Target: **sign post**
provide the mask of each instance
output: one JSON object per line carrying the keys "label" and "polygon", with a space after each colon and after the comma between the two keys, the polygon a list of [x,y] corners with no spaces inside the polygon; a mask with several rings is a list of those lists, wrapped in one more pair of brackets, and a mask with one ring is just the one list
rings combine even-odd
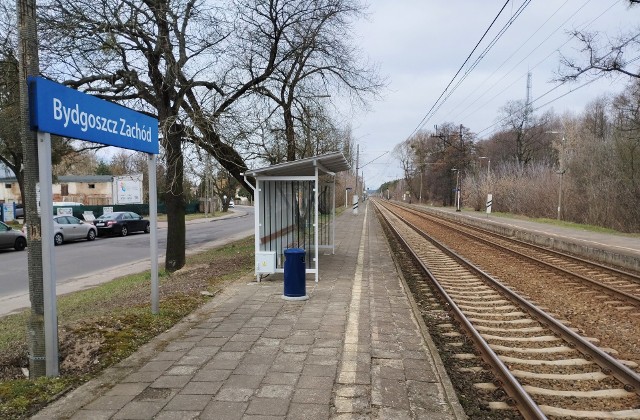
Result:
{"label": "sign post", "polygon": [[38,131],[38,158],[41,190],[38,201],[42,228],[42,258],[43,274],[46,374],[50,376],[58,376],[58,342],[55,259],[53,245],[53,209],[51,165],[51,146],[50,133],[66,137],[89,141],[112,146],[145,152],[152,156],[149,161],[150,191],[150,221],[152,228],[150,237],[152,286],[152,313],[158,313],[158,295],[157,208],[155,154],[159,154],[158,129],[157,119],[110,102],[105,101],[69,88],[41,77],[28,77],[29,95],[30,123],[32,130]]}
{"label": "sign post", "polygon": [[490,192],[487,196],[486,206],[486,210],[487,218],[490,213],[491,213],[492,207],[492,195]]}

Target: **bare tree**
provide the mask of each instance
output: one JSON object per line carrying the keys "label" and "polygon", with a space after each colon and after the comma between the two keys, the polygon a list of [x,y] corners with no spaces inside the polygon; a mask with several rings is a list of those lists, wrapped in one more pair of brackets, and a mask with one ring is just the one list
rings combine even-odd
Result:
{"label": "bare tree", "polygon": [[241,174],[246,168],[243,156],[226,141],[220,123],[246,95],[266,80],[281,63],[287,60],[298,48],[295,42],[297,30],[315,8],[315,2],[242,0],[221,2],[215,6],[199,0],[160,1],[144,0],[102,0],[98,3],[87,0],[50,0],[44,7],[43,25],[50,59],[48,71],[71,86],[106,99],[120,102],[157,116],[160,122],[161,143],[166,163],[167,190],[164,196],[168,214],[167,253],[165,268],[171,271],[181,268],[185,263],[184,190],[184,162],[183,147],[186,142],[192,142],[210,153],[235,179],[244,184]]}
{"label": "bare tree", "polygon": [[[585,75],[596,76],[621,74],[636,79],[640,78],[640,73],[635,63],[640,46],[640,32],[637,28],[630,33],[603,41],[603,34],[579,31],[573,31],[570,35],[579,42],[582,58],[574,58],[563,55],[561,59],[562,67],[557,77],[558,81],[574,81]],[[630,7],[640,4],[640,0],[629,0]]]}
{"label": "bare tree", "polygon": [[511,156],[518,165],[525,165],[531,163],[534,159],[548,156],[551,151],[551,137],[546,131],[550,130],[549,123],[552,114],[548,113],[538,117],[531,114],[523,100],[510,101],[500,110],[501,114],[500,118],[505,135],[498,138],[504,142],[503,147],[510,151]]}
{"label": "bare tree", "polygon": [[[365,104],[368,97],[376,95],[384,84],[374,68],[359,62],[359,52],[352,42],[349,33],[351,21],[361,16],[365,7],[356,0],[319,0],[310,8],[308,18],[295,24],[292,37],[285,40],[292,52],[275,70],[264,84],[257,86],[255,91],[273,101],[281,111],[284,128],[284,136],[286,143],[286,161],[292,161],[299,157],[298,153],[303,149],[297,143],[296,137],[304,137],[308,134],[313,120],[309,118],[311,109],[323,109],[318,99],[329,97],[328,92],[344,90],[360,104]],[[296,134],[296,120],[299,121],[300,134]]]}

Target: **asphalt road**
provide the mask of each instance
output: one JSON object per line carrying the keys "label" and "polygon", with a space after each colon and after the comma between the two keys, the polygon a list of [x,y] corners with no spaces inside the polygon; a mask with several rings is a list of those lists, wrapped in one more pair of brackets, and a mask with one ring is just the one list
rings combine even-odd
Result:
{"label": "asphalt road", "polygon": [[[107,281],[119,276],[148,270],[150,266],[150,234],[133,233],[126,237],[101,237],[92,242],[84,241],[69,242],[55,248],[57,291],[58,295],[88,287]],[[186,224],[186,248],[188,253],[225,244],[253,234],[254,224],[253,207],[239,206],[227,217],[212,219],[199,219]],[[29,305],[28,288],[27,251],[0,250],[0,315],[4,315]],[[166,245],[166,223],[159,223],[158,234],[158,249],[161,265],[164,260]]]}

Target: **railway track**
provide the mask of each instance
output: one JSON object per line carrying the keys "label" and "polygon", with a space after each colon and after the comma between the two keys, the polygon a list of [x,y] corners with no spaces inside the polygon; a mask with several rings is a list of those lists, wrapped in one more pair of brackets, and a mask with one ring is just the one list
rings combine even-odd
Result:
{"label": "railway track", "polygon": [[[380,213],[422,268],[432,287],[436,289],[468,336],[472,338],[484,361],[489,364],[499,383],[476,384],[497,398],[488,405],[493,409],[508,409],[515,406],[525,418],[619,418],[640,419],[640,375],[598,347],[594,341],[583,337],[459,256],[434,240],[430,239],[416,227],[375,203]],[[450,336],[455,340],[456,334],[454,326],[443,325],[451,329]]]}
{"label": "railway track", "polygon": [[608,304],[630,304],[640,308],[640,277],[636,274],[617,269],[553,250],[545,248],[477,228],[447,221],[435,217],[427,213],[407,207],[394,205],[398,208],[422,218],[427,218],[432,222],[457,231],[476,241],[481,242],[500,249],[562,273],[570,275],[579,283],[595,288],[616,299]]}

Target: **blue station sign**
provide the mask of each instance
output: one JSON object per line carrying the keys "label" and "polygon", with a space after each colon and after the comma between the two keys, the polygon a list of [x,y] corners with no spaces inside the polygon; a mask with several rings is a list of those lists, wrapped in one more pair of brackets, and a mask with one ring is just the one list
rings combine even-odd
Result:
{"label": "blue station sign", "polygon": [[28,81],[29,85],[30,107],[30,122],[33,130],[55,134],[66,137],[90,141],[107,145],[155,154],[159,154],[158,129],[158,120],[154,118],[110,102],[89,95],[40,77],[30,77]]}

